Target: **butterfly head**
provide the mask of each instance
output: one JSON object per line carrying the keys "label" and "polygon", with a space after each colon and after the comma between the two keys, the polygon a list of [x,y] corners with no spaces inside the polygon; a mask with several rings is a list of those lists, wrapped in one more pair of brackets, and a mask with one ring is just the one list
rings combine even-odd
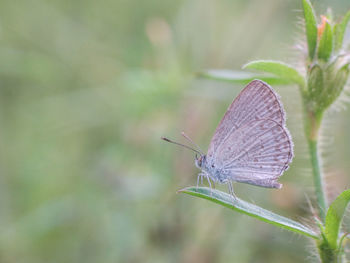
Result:
{"label": "butterfly head", "polygon": [[206,156],[204,155],[200,155],[196,154],[195,159],[195,164],[199,169],[203,169],[202,168],[206,160]]}

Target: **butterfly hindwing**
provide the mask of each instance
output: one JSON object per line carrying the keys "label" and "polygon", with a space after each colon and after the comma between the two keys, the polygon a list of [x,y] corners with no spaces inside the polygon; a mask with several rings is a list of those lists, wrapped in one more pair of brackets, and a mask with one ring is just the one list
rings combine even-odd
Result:
{"label": "butterfly hindwing", "polygon": [[268,120],[262,119],[247,123],[230,134],[217,149],[216,157],[213,162],[229,180],[267,187],[279,188],[280,185],[276,181],[288,167],[288,165],[291,161],[293,156],[293,145],[289,134],[284,126],[273,120]]}

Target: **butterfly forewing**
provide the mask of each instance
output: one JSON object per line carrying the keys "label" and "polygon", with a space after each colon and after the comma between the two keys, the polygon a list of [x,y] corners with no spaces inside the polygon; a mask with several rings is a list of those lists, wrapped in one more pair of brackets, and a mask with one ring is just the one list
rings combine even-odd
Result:
{"label": "butterfly forewing", "polygon": [[265,83],[259,80],[254,80],[245,87],[229,107],[223,118],[218,126],[212,139],[208,151],[208,158],[215,158],[218,148],[232,133],[243,125],[254,120],[269,119],[274,121],[283,126],[285,123],[285,114],[281,103],[276,93],[272,89],[272,88]]}

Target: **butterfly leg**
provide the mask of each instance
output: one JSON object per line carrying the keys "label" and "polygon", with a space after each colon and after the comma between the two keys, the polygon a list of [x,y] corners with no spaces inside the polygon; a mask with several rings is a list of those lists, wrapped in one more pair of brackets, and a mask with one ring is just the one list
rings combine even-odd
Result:
{"label": "butterfly leg", "polygon": [[210,180],[210,178],[208,174],[203,174],[203,176],[205,176],[208,182],[210,189],[210,194],[212,197],[212,184]]}
{"label": "butterfly leg", "polygon": [[201,185],[203,185],[203,177],[206,175],[202,173],[199,173],[197,177],[197,189],[199,186],[199,180],[201,180]]}
{"label": "butterfly leg", "polygon": [[199,186],[199,182],[200,178],[202,178],[201,174],[198,174],[197,179],[197,183],[196,188],[200,187]]}
{"label": "butterfly leg", "polygon": [[235,200],[236,202],[236,195],[235,197],[233,186],[232,181],[228,181],[228,186],[230,195],[231,195],[233,203]]}
{"label": "butterfly leg", "polygon": [[[215,188],[215,185],[214,180],[212,183],[210,180],[209,174],[208,176],[206,173],[200,173],[199,175],[198,173],[197,180],[197,189],[199,186],[199,180],[201,180],[201,184],[203,185],[203,178],[204,176],[207,180],[211,191],[211,196],[212,194],[212,190],[213,186]],[[213,182],[213,185],[212,184]]]}

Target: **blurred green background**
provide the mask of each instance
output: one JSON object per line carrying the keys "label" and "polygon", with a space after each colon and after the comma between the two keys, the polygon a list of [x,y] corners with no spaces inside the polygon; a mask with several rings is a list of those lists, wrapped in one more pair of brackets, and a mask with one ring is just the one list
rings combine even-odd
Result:
{"label": "blurred green background", "polygon": [[[234,0],[134,1],[130,0],[102,1],[18,1],[2,0],[0,11],[0,228],[0,262],[277,262],[300,262],[316,260],[307,250],[313,249],[313,244],[305,238],[276,228],[206,201],[175,193],[178,189],[195,184],[198,171],[194,165],[193,153],[161,141],[160,137],[165,135],[181,141],[180,131],[184,131],[205,150],[216,127],[225,110],[243,86],[217,82],[196,78],[194,73],[207,68],[240,69],[243,64],[253,59],[276,59],[297,63],[293,46],[302,34],[300,29],[301,3],[295,0]],[[288,115],[288,125],[294,138],[296,155],[291,167],[280,180],[285,186],[280,190],[271,190],[235,183],[237,196],[307,224],[312,224],[307,198],[314,199],[307,152],[303,135],[300,102],[297,87],[273,87],[280,93]],[[327,118],[323,135],[324,164],[330,199],[350,185],[349,109],[338,113],[332,111]],[[336,15],[343,15],[350,7],[349,0],[315,1],[316,10],[324,12],[330,4]]]}

